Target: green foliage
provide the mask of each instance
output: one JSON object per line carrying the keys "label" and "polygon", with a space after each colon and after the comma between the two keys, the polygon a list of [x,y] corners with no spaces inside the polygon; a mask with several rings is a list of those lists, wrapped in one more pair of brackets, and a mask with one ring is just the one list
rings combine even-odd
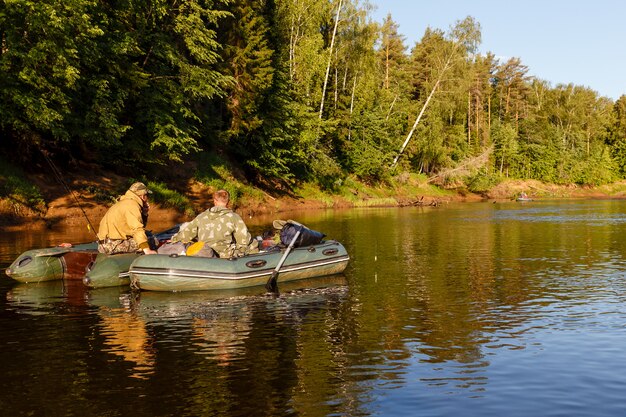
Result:
{"label": "green foliage", "polygon": [[37,1],[16,0],[4,2],[0,19],[0,28],[2,28],[2,52],[0,56],[0,70],[3,75],[0,79],[0,125],[4,128],[20,132],[37,131],[44,132],[53,139],[65,141],[69,139],[69,133],[65,128],[64,121],[72,111],[72,96],[79,89],[81,77],[80,56],[81,49],[95,38],[102,36],[102,31],[90,18],[97,2],[88,0],[47,0]]}
{"label": "green foliage", "polygon": [[100,186],[88,185],[83,188],[84,191],[93,195],[93,199],[98,202],[104,204],[110,205],[115,203],[116,199],[118,196],[104,190]]}
{"label": "green foliage", "polygon": [[522,178],[526,178],[535,179],[547,182],[557,183],[562,183],[559,177],[557,169],[557,162],[559,159],[559,150],[553,146],[543,146],[539,144],[528,144],[522,148],[523,168],[523,173]]}
{"label": "green foliage", "polygon": [[626,138],[621,138],[616,141],[611,149],[615,163],[616,168],[618,173],[622,178],[626,178]]}
{"label": "green foliage", "polygon": [[317,150],[310,155],[309,164],[310,169],[311,169],[315,179],[322,188],[329,191],[336,190],[342,183],[344,174],[339,165],[325,153]]}
{"label": "green foliage", "polygon": [[466,182],[468,190],[472,192],[478,193],[482,193],[487,191],[495,186],[502,181],[501,175],[496,172],[491,172],[484,168],[482,168],[475,174],[469,177]]}
{"label": "green foliage", "polygon": [[622,178],[626,177],[626,95],[623,95],[618,99],[613,108],[614,120],[610,130],[610,137],[608,141],[611,146],[612,144],[611,151],[620,175]]}
{"label": "green foliage", "polygon": [[599,147],[588,157],[582,157],[574,163],[570,169],[572,178],[571,182],[582,185],[589,185],[596,186],[609,183],[618,179],[617,171],[619,171],[617,165],[611,156],[609,150],[605,147]]}
{"label": "green foliage", "polygon": [[[471,189],[482,190],[501,177],[529,178],[562,184],[604,184],[626,174],[626,98],[613,102],[588,88],[570,84],[556,85],[528,76],[529,70],[519,57],[500,62],[492,53],[478,54],[481,37],[480,24],[470,16],[454,24],[448,31],[429,27],[409,53],[390,15],[380,26],[370,20],[368,5],[352,0],[337,1],[299,0],[150,0],[106,2],[91,0],[13,0],[3,2],[0,17],[0,147],[15,160],[30,161],[39,148],[76,160],[88,159],[143,175],[148,165],[164,167],[199,152],[214,151],[221,156],[200,167],[195,176],[213,188],[227,188],[237,200],[246,187],[242,181],[277,180],[294,187],[300,182],[316,182],[325,189],[340,191],[349,177],[373,184],[390,182],[389,169],[406,138],[410,140],[400,160],[399,171],[432,176],[461,167],[464,162],[494,150],[485,171],[468,179]],[[183,208],[186,203],[163,190],[161,198]],[[25,188],[4,179],[5,190]],[[238,169],[237,181],[228,172]],[[335,25],[338,29],[331,48]]]}
{"label": "green foliage", "polygon": [[220,186],[215,184],[221,184],[234,179],[231,177],[232,167],[225,159],[214,153],[208,152],[203,152],[196,155],[194,159],[197,166],[197,168],[193,176],[196,180],[219,190]]}
{"label": "green foliage", "polygon": [[195,212],[188,198],[176,191],[169,188],[166,184],[158,182],[147,181],[146,184],[149,189],[153,192],[151,195],[151,199],[164,207],[171,207],[183,212],[188,215],[193,216]]}
{"label": "green foliage", "polygon": [[61,146],[76,150],[85,149],[84,142],[102,152],[102,158],[114,163],[134,164],[138,161],[180,161],[182,156],[197,150],[198,127],[206,115],[202,108],[211,99],[222,96],[230,78],[219,73],[215,67],[219,58],[215,31],[218,21],[228,16],[229,12],[214,10],[212,0],[184,0],[180,2],[153,0],[134,2],[97,2],[93,0],[46,0],[38,1],[14,0],[6,4],[0,19],[3,46],[0,61],[3,76],[0,80],[0,126],[14,140],[30,141],[32,131],[46,140],[38,145],[47,148],[54,142],[71,142]]}
{"label": "green foliage", "polygon": [[232,207],[238,207],[243,197],[252,196],[260,197],[260,192],[252,187],[243,183],[243,182],[233,176],[234,167],[220,156],[214,153],[202,152],[195,157],[198,167],[194,174],[194,178],[208,187],[213,191],[223,189],[229,192]]}
{"label": "green foliage", "polygon": [[346,143],[346,154],[348,162],[347,166],[357,177],[370,183],[382,181],[388,177],[389,173],[389,167],[393,158],[393,152],[392,143],[384,126],[384,120],[377,118],[377,114],[373,112],[367,112],[369,113],[357,115],[352,123],[350,135],[351,141]]}
{"label": "green foliage", "polygon": [[496,122],[492,128],[491,132],[491,136],[494,146],[495,168],[498,169],[501,175],[505,172],[509,172],[509,168],[512,173],[520,172],[520,166],[519,145],[517,139],[517,134],[513,125],[506,123],[500,123]]}

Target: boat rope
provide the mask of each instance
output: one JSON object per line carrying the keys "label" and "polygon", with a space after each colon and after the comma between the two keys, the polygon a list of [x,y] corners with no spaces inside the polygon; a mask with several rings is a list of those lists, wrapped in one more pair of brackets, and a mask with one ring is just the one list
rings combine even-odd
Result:
{"label": "boat rope", "polygon": [[100,240],[95,230],[92,225],[90,220],[83,208],[80,202],[73,191],[70,189],[63,179],[61,173],[58,169],[54,163],[43,149],[41,151],[44,157],[50,166],[53,173],[58,182],[59,182],[74,199],[76,203],[80,209],[88,224],[88,229],[93,233],[97,240]]}

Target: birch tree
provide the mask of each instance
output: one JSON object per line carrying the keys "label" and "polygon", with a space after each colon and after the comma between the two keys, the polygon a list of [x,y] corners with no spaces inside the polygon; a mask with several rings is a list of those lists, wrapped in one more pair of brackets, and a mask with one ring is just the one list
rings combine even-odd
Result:
{"label": "birch tree", "polygon": [[[425,99],[418,114],[399,151],[393,161],[391,168],[395,167],[410,141],[424,113],[435,93],[442,83],[446,81],[445,77],[452,68],[465,60],[468,52],[475,49],[480,40],[480,31],[472,17],[468,17],[464,20],[459,22],[451,29],[447,39],[441,31],[427,31],[423,39],[422,44],[432,39],[428,44],[423,45],[421,57],[419,51],[413,51],[425,63],[422,67],[423,72],[419,74],[416,83],[426,90],[428,94]],[[424,92],[420,89],[418,93],[418,98]]]}
{"label": "birch tree", "polygon": [[334,25],[333,29],[329,48],[328,53],[328,58],[324,80],[323,84],[320,105],[319,114],[319,118],[321,121],[323,114],[325,97],[331,65],[333,55],[333,51],[337,29],[339,22],[340,13],[342,4],[342,0],[339,0],[334,21]]}

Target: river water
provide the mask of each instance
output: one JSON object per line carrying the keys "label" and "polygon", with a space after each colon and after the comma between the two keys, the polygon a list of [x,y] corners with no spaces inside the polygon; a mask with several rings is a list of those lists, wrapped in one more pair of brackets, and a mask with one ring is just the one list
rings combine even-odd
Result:
{"label": "river water", "polygon": [[[626,287],[623,255],[626,250],[626,201],[542,201],[526,203],[469,203],[420,208],[377,208],[295,214],[291,217],[344,243],[352,259],[343,275],[310,280],[289,286],[279,284],[280,296],[267,295],[261,287],[235,292],[163,293],[134,293],[125,288],[90,290],[60,282],[20,285],[3,275],[0,279],[0,407],[3,415],[214,416],[626,416]],[[87,230],[75,229],[29,233],[3,233],[0,237],[0,267],[5,268],[23,250],[70,241],[89,241]],[[248,219],[251,229],[261,231],[267,219]]]}

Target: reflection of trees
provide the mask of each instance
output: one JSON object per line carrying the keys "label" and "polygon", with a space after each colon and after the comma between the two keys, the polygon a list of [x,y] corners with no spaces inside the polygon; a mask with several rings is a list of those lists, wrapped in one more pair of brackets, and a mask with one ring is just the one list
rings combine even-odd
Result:
{"label": "reflection of trees", "polygon": [[[495,302],[528,299],[527,286],[514,283],[521,275],[507,273],[507,280],[502,280],[500,268],[492,255],[502,242],[493,227],[486,227],[484,222],[474,221],[451,223],[454,213],[420,209],[397,211],[381,210],[381,216],[370,215],[361,221],[351,248],[353,259],[359,259],[359,265],[352,265],[360,281],[354,297],[358,302],[355,328],[359,329],[353,341],[364,352],[372,352],[372,366],[390,364],[395,366],[382,366],[378,376],[383,380],[402,380],[402,369],[411,366],[416,357],[421,362],[439,363],[458,362],[452,375],[441,373],[441,379],[458,381],[466,387],[485,385],[484,369],[488,364],[482,351],[493,335],[514,328],[524,322],[524,316],[508,317],[503,321],[491,314]],[[361,357],[366,364],[369,358]]]}
{"label": "reflection of trees", "polygon": [[[602,252],[611,241],[610,228],[568,220],[571,213],[561,213],[558,208],[549,213],[534,210],[518,213],[490,205],[434,210],[423,208],[396,210],[383,209],[367,212],[345,227],[351,230],[348,247],[353,260],[347,272],[358,281],[352,284],[351,314],[346,314],[346,322],[357,321],[346,325],[358,329],[348,343],[360,346],[365,354],[360,357],[361,365],[371,362],[381,364],[379,379],[402,381],[402,370],[417,363],[450,364],[431,368],[441,370],[423,380],[430,383],[440,375],[441,379],[458,381],[459,388],[479,387],[485,384],[485,368],[489,365],[487,353],[492,349],[524,349],[526,333],[535,326],[538,312],[543,306],[572,297],[572,277],[589,275],[588,269],[607,259],[620,259]],[[586,291],[596,283],[586,280],[582,284]],[[603,214],[590,214],[581,208],[583,219]],[[396,374],[389,369],[389,364],[398,365]]]}

